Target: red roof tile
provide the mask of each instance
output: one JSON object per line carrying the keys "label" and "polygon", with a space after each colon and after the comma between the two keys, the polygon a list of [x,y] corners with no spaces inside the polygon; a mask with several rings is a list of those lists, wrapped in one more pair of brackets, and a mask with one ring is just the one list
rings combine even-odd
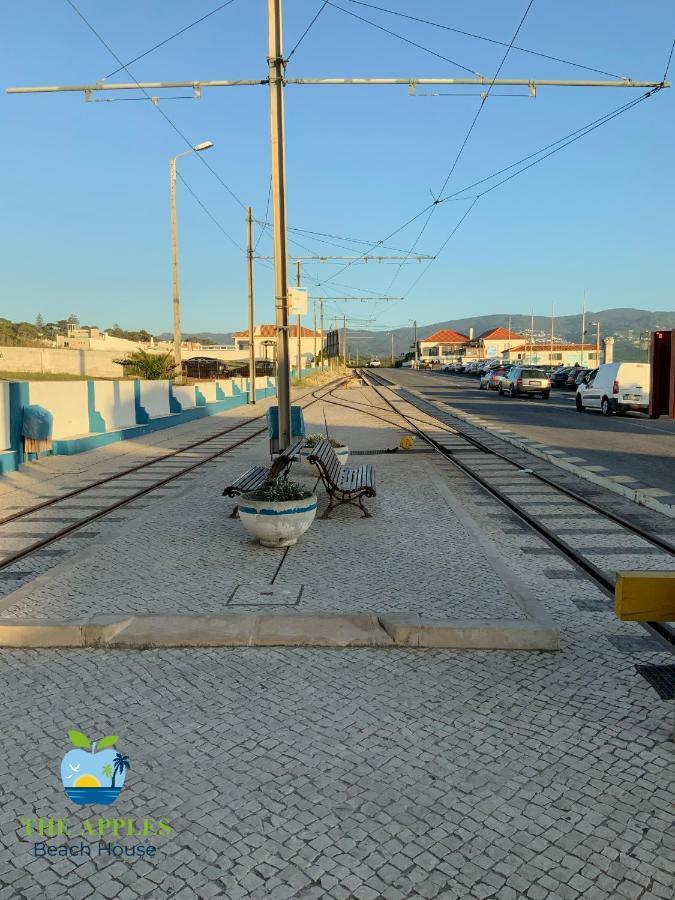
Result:
{"label": "red roof tile", "polygon": [[449,344],[456,343],[464,343],[469,341],[468,336],[459,333],[453,330],[447,329],[442,329],[427,337],[420,339],[420,342],[431,343],[445,343]]}
{"label": "red roof tile", "polygon": [[514,340],[524,340],[523,335],[508,330],[502,327],[497,327],[495,328],[489,329],[478,336],[477,340]]}

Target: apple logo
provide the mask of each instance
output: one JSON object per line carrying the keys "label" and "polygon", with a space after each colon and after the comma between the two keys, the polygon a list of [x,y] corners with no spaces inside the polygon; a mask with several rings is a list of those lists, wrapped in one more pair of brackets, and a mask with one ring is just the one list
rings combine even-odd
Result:
{"label": "apple logo", "polygon": [[84,733],[72,729],[67,733],[74,748],[67,752],[61,761],[61,778],[68,798],[76,804],[110,804],[117,798],[124,783],[126,770],[130,768],[129,758],[113,748],[118,740],[118,736],[107,736],[97,741],[91,742]]}

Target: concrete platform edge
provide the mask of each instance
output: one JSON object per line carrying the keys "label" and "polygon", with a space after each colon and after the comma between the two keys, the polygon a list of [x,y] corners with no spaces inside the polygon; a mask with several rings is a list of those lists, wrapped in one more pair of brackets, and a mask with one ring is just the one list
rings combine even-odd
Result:
{"label": "concrete platform edge", "polygon": [[235,646],[263,647],[276,646],[419,648],[530,650],[557,650],[559,646],[558,630],[538,623],[516,620],[436,620],[413,613],[378,615],[368,612],[349,614],[282,614],[274,615],[243,612],[214,616],[146,615],[104,616],[73,620],[7,619],[0,621],[0,648],[44,649],[49,648],[134,649]]}

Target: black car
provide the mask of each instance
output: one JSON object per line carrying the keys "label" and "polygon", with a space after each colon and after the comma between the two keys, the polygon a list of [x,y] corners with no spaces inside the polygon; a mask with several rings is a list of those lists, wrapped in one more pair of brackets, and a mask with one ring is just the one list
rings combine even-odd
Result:
{"label": "black car", "polygon": [[550,376],[551,386],[554,387],[564,387],[572,367],[567,367],[562,367],[557,370]]}

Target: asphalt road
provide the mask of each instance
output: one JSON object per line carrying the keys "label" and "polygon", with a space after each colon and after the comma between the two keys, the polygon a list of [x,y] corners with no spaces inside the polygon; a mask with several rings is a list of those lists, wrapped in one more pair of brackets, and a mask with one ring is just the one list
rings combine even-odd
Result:
{"label": "asphalt road", "polygon": [[497,393],[478,390],[478,378],[398,369],[383,369],[382,374],[391,380],[425,392],[429,400],[443,400],[463,411],[479,415],[489,422],[507,427],[515,433],[582,458],[591,464],[605,466],[611,474],[631,476],[648,485],[675,492],[675,420],[662,418],[654,421],[639,413],[630,413],[624,417],[604,417],[594,412],[578,413],[575,408],[573,391],[553,390],[549,400],[500,397]]}

